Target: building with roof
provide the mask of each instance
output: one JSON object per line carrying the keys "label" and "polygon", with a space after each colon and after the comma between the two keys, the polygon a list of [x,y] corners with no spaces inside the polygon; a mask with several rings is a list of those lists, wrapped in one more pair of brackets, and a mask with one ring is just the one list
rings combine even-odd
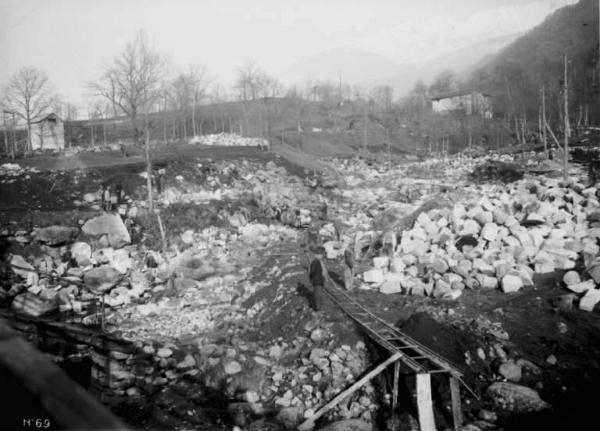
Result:
{"label": "building with roof", "polygon": [[64,121],[57,115],[52,113],[39,120],[31,123],[31,134],[32,150],[48,150],[59,151],[65,148],[64,129]]}
{"label": "building with roof", "polygon": [[492,104],[492,99],[491,95],[472,90],[461,90],[451,92],[441,93],[431,97],[432,105],[432,113],[441,115],[458,114],[471,116],[472,115],[478,115],[487,119],[491,119],[493,115]]}

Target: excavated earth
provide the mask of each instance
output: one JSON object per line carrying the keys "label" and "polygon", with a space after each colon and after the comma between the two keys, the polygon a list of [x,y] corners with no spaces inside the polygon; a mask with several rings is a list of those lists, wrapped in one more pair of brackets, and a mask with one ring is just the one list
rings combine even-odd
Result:
{"label": "excavated earth", "polygon": [[[332,160],[329,176],[315,176],[270,154],[247,148],[229,154],[216,148],[159,158],[156,168],[166,169],[164,189],[157,199],[167,240],[164,250],[157,221],[145,209],[142,163],[58,170],[39,168],[0,176],[0,282],[4,290],[2,314],[134,429],[222,429],[275,430],[292,429],[386,356],[329,298],[320,312],[313,311],[304,235],[307,226],[319,223],[323,236],[336,239],[335,227],[350,245],[358,232],[380,232],[379,227],[403,219],[429,200],[452,204],[462,197],[460,183],[476,163],[469,160],[428,162],[387,170],[355,160]],[[562,283],[564,269],[534,276],[534,284],[506,294],[499,289],[467,289],[456,300],[396,293],[386,294],[358,278],[350,294],[366,307],[460,367],[467,387],[461,389],[466,430],[599,429],[600,421],[593,408],[600,400],[600,313],[579,310]],[[104,330],[99,325],[100,301],[89,299],[87,307],[83,287],[70,299],[84,303],[84,311],[62,308],[36,317],[15,306],[15,298],[27,291],[43,297],[46,290],[66,290],[72,287],[46,276],[63,259],[73,280],[83,280],[91,267],[102,267],[99,260],[81,266],[73,261],[72,239],[55,245],[43,244],[32,230],[57,225],[81,229],[83,222],[102,215],[97,192],[103,183],[121,184],[129,199],[121,212],[131,235],[131,244],[112,247],[126,252],[131,262],[107,298]],[[390,378],[384,373],[317,422],[317,429],[417,429],[411,377],[403,378],[400,414],[390,415]],[[85,329],[91,337],[107,335],[128,345],[122,350],[104,350],[59,336],[33,336],[47,322]],[[497,397],[487,391],[491,384],[510,381],[539,393],[541,409],[500,408]],[[444,380],[434,379],[435,418],[439,430],[452,428],[448,389]],[[7,265],[15,255],[24,257],[46,282],[37,285]],[[358,274],[370,269],[381,245],[376,241],[372,250],[357,259]],[[334,279],[343,280],[343,256],[325,260]],[[75,240],[89,243],[93,252],[106,247],[102,240],[79,235]],[[503,365],[518,363],[518,379],[505,370]],[[584,274],[584,262],[577,260],[575,270]],[[54,256],[44,269],[39,268],[46,256]]]}

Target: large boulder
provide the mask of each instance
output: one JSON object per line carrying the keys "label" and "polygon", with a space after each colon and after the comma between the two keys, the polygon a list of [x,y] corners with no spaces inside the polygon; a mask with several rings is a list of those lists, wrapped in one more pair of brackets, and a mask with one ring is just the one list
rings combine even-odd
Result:
{"label": "large boulder", "polygon": [[591,288],[593,289],[588,289],[586,293],[580,300],[579,308],[585,311],[591,312],[594,308],[599,301],[600,303],[600,290]]}
{"label": "large boulder", "polygon": [[120,249],[115,251],[114,250],[113,258],[111,263],[112,267],[122,274],[124,274],[131,268],[132,264],[132,260],[129,255],[128,251],[124,249]]}
{"label": "large boulder", "polygon": [[102,215],[86,221],[82,228],[84,234],[92,236],[98,236],[107,235],[109,244],[113,247],[117,248],[122,246],[131,242],[131,237],[126,227],[121,218],[118,214],[112,214],[106,213]]}
{"label": "large boulder", "polygon": [[523,283],[522,279],[518,275],[508,274],[503,277],[501,285],[502,289],[505,293],[510,293],[518,291],[522,286],[523,288]]}
{"label": "large boulder", "polygon": [[48,227],[35,229],[33,233],[37,241],[47,244],[51,246],[59,245],[71,242],[78,234],[79,230],[77,228],[54,225]]}
{"label": "large boulder", "polygon": [[494,382],[486,391],[486,395],[495,406],[498,409],[514,413],[527,413],[545,410],[550,408],[550,405],[539,397],[538,392],[528,387],[512,383],[504,382]]}
{"label": "large boulder", "polygon": [[112,289],[122,278],[122,274],[110,266],[106,265],[94,268],[93,268],[85,272],[83,278],[85,285],[92,293],[99,294],[103,294]]}
{"label": "large boulder", "polygon": [[79,266],[86,266],[91,263],[92,249],[90,245],[84,242],[75,242],[71,247],[71,256]]}

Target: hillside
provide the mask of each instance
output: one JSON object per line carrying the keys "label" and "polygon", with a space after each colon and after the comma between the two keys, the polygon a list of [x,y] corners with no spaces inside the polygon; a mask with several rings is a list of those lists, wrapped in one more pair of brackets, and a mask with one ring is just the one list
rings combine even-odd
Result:
{"label": "hillside", "polygon": [[[571,112],[577,122],[583,114],[587,106],[590,122],[599,122],[600,118],[597,102],[599,96],[598,69],[598,2],[594,0],[581,0],[576,4],[564,7],[554,12],[539,25],[491,58],[471,75],[470,84],[492,94],[494,98],[495,111],[500,114],[511,111],[527,114],[536,118],[539,101],[539,91],[541,84],[545,86],[549,101],[550,117],[555,119],[559,116],[556,108],[563,74],[563,56],[567,53],[569,60],[569,72]],[[513,100],[511,104],[507,94],[510,89]]]}
{"label": "hillside", "polygon": [[[269,140],[274,150],[294,162],[324,156],[351,156],[364,149],[366,135],[367,148],[371,152],[391,152],[397,154],[414,153],[419,144],[413,136],[396,122],[388,122],[387,129],[382,124],[383,120],[372,114],[368,114],[366,124],[362,107],[349,103],[336,107],[297,98],[265,98],[246,102],[237,101],[198,106],[195,113],[196,130],[198,134],[235,133],[253,137],[262,137]],[[88,120],[65,122],[66,141],[73,145],[88,146],[92,144],[91,134],[94,129],[94,144],[102,147],[105,137],[108,144],[123,140],[130,141],[134,138],[133,126],[126,117],[101,120],[92,123]],[[150,138],[157,142],[188,142],[194,133],[191,112],[168,111],[150,114]]]}

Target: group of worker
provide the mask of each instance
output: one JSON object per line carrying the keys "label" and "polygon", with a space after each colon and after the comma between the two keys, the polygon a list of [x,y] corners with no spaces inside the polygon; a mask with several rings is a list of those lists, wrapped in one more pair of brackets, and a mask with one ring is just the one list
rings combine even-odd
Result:
{"label": "group of worker", "polygon": [[[321,222],[315,222],[307,229],[305,239],[305,246],[310,260],[309,269],[309,279],[313,289],[313,307],[317,312],[323,309],[323,290],[329,275],[323,261],[325,254],[320,234]],[[352,290],[353,284],[355,261],[354,252],[349,248],[344,249],[344,283],[347,290]],[[323,221],[327,218],[327,207],[325,206],[320,209],[321,213],[320,216]],[[339,240],[341,236],[341,227],[339,223],[334,223],[337,235]]]}
{"label": "group of worker", "polygon": [[117,206],[123,202],[125,196],[121,182],[118,182],[115,187],[113,192],[111,192],[111,186],[106,183],[102,183],[101,198],[101,204],[102,208],[106,211],[110,211],[114,210]]}
{"label": "group of worker", "polygon": [[[313,290],[313,306],[316,311],[322,310],[323,306],[323,295],[325,283],[329,276],[327,269],[323,261],[325,254],[320,235],[321,222],[316,222],[307,229],[305,239],[305,247],[310,259],[308,274]],[[369,250],[372,250],[376,243],[370,239],[367,243],[362,242],[357,239],[355,251],[348,247],[345,248],[343,253],[344,283],[346,290],[353,290],[354,278],[357,259],[362,255],[361,244],[365,244],[369,246]],[[381,255],[392,258],[397,245],[397,237],[395,231],[386,231],[381,238]],[[338,241],[342,238],[341,226],[339,222],[334,222],[335,229]],[[327,214],[325,209],[323,216]]]}

